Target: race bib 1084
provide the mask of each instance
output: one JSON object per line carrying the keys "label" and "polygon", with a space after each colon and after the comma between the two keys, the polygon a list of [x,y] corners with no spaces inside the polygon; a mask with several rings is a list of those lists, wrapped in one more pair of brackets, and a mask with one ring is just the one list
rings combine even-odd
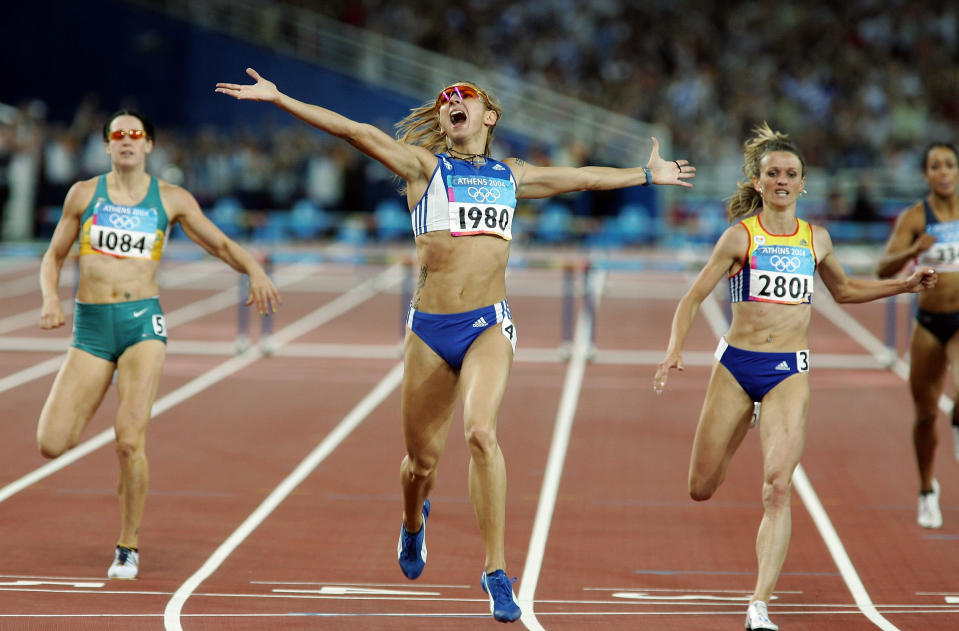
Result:
{"label": "race bib 1084", "polygon": [[153,250],[157,238],[158,216],[155,208],[145,208],[121,206],[102,201],[94,209],[90,230],[90,245],[94,250],[117,257],[137,258],[148,259],[153,258]]}
{"label": "race bib 1084", "polygon": [[480,176],[449,175],[447,179],[450,231],[451,235],[458,236],[481,234],[492,234],[508,240],[512,239],[512,223],[516,205],[515,188],[509,180]]}

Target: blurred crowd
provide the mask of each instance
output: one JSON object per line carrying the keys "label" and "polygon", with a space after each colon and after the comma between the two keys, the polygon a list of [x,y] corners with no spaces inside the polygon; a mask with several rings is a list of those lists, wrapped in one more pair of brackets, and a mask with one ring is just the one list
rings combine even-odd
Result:
{"label": "blurred crowd", "polygon": [[[803,3],[667,0],[631,3],[609,0],[468,1],[438,5],[421,0],[325,0],[282,0],[270,5],[289,15],[306,9],[540,85],[634,118],[665,124],[671,130],[674,152],[736,177],[743,160],[741,142],[756,123],[766,120],[794,137],[811,165],[831,171],[841,168],[884,168],[910,179],[918,179],[917,156],[929,139],[954,141],[959,118],[959,72],[959,7],[944,0],[849,0],[843,3],[815,0]],[[308,199],[320,208],[349,213],[371,210],[379,200],[396,197],[397,181],[378,163],[367,159],[344,143],[292,126],[251,130],[171,129],[161,126],[148,170],[165,179],[186,186],[206,209],[227,196],[249,210],[288,209],[298,200]],[[92,94],[81,101],[70,121],[48,120],[45,104],[39,100],[0,106],[0,240],[47,236],[70,183],[109,170],[100,127],[109,114]],[[590,147],[562,145],[531,148],[522,156],[537,164],[579,164],[589,161]],[[868,180],[852,198],[828,192],[827,214],[848,218],[876,216],[869,206]],[[573,208],[579,214],[605,208],[600,199]],[[508,147],[498,147],[498,158],[511,153]]]}
{"label": "blurred crowd", "polygon": [[[291,126],[268,129],[222,130],[211,127],[194,130],[179,130],[157,126],[155,147],[148,159],[148,171],[164,180],[187,187],[205,210],[214,206],[218,201],[229,198],[248,211],[289,210],[297,200],[308,199],[322,209],[346,213],[368,210],[383,197],[396,197],[397,184],[390,173],[344,143],[319,134],[304,133],[302,128]],[[7,240],[49,236],[68,189],[75,182],[111,170],[102,135],[102,126],[112,112],[102,108],[96,95],[85,97],[70,121],[47,120],[47,106],[39,99],[14,106],[0,106],[0,210],[0,238]],[[37,209],[20,212],[10,208]]]}
{"label": "blurred crowd", "polygon": [[348,23],[508,74],[638,119],[667,124],[678,151],[696,157],[698,164],[741,163],[741,143],[753,126],[764,120],[794,136],[810,164],[826,167],[899,167],[928,139],[953,139],[959,120],[959,72],[959,4],[945,0],[869,0],[782,2],[727,0],[650,0],[645,2],[554,0],[527,2],[480,0],[438,4],[423,0],[328,0],[322,3],[286,0],[288,4],[319,11]]}

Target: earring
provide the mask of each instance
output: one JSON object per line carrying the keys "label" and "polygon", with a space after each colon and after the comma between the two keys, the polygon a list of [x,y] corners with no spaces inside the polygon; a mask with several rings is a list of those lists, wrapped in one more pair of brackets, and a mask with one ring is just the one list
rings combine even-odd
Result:
{"label": "earring", "polygon": [[807,195],[808,191],[805,189],[803,189],[800,194],[802,196],[803,196]]}

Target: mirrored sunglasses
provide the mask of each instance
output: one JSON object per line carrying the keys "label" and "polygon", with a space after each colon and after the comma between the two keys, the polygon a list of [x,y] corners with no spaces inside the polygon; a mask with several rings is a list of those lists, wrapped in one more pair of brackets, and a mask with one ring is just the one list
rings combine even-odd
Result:
{"label": "mirrored sunglasses", "polygon": [[482,99],[486,106],[490,106],[489,100],[484,93],[468,85],[455,85],[446,88],[438,95],[435,106],[437,110],[444,104],[451,102],[454,96],[458,98],[460,102],[468,98],[473,98]]}
{"label": "mirrored sunglasses", "polygon": [[133,141],[144,137],[146,131],[138,129],[130,129],[128,130],[118,129],[111,131],[108,135],[109,138],[117,141],[122,140],[125,136],[129,136]]}

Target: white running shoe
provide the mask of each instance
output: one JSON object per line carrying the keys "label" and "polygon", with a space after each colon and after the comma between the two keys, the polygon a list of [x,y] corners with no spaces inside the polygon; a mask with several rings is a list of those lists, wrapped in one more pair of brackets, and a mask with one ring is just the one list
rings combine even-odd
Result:
{"label": "white running shoe", "polygon": [[133,579],[137,577],[138,571],[138,562],[139,558],[137,550],[124,547],[117,545],[115,552],[115,557],[113,563],[108,570],[108,577],[114,579]]}
{"label": "white running shoe", "polygon": [[920,493],[918,501],[918,513],[917,522],[921,527],[935,529],[942,527],[942,517],[939,505],[940,488],[937,480],[933,479],[932,484],[932,491],[927,493]]}
{"label": "white running shoe", "polygon": [[761,410],[761,402],[754,402],[754,406],[750,426],[751,428],[757,426],[759,422]]}
{"label": "white running shoe", "polygon": [[779,627],[769,619],[766,603],[761,601],[752,601],[748,607],[745,623],[745,629],[748,631],[778,631]]}

